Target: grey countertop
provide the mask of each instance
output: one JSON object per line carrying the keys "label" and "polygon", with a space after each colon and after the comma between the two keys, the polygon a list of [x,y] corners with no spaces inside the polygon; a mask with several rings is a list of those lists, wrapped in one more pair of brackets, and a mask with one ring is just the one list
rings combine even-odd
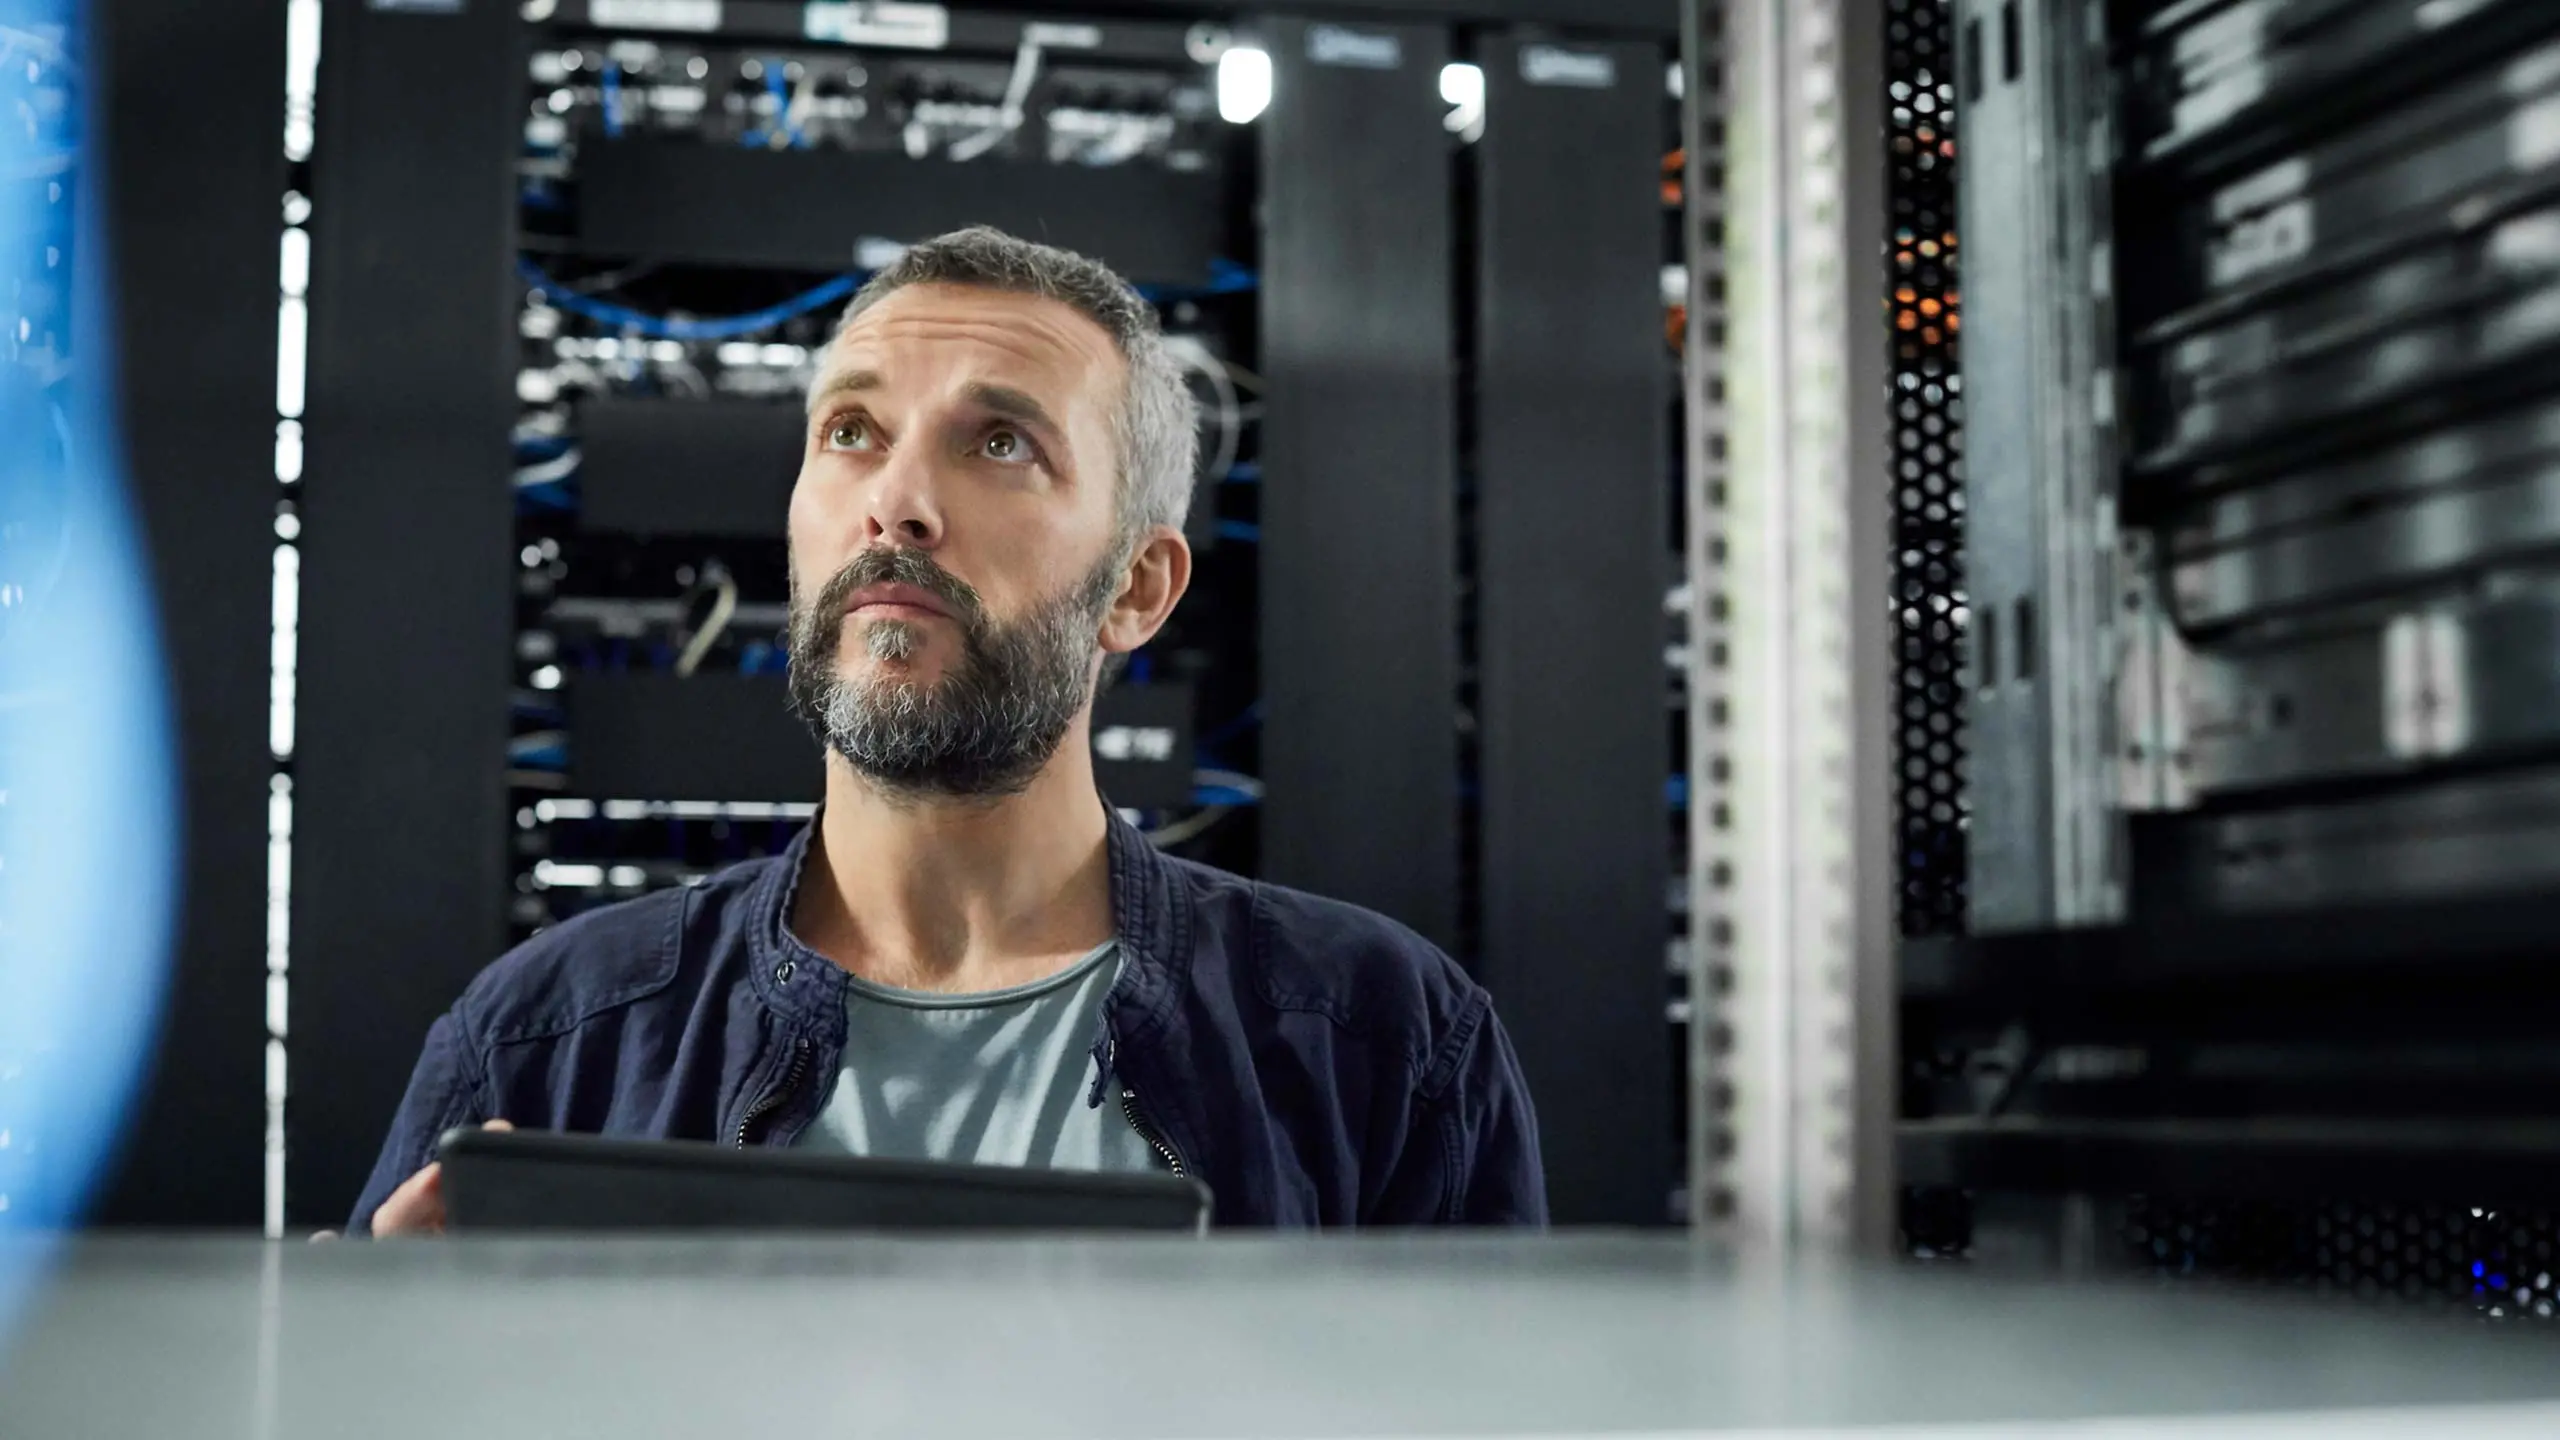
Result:
{"label": "grey countertop", "polygon": [[[887,1435],[960,1440],[1173,1440],[1528,1435],[1929,1426],[1900,1434],[2560,1435],[2560,1336],[2471,1320],[2124,1285],[2035,1285],[1934,1269],[1755,1268],[1679,1237],[1590,1236],[1212,1240],[520,1239],[307,1245],[238,1239],[91,1239],[70,1244],[0,1364],[0,1437],[577,1437]],[[2360,1420],[2315,1412],[2392,1406]]]}

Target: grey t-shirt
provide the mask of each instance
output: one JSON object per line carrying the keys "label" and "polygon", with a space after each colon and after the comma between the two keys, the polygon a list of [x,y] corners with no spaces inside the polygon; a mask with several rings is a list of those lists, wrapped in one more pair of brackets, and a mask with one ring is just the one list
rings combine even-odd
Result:
{"label": "grey t-shirt", "polygon": [[1116,1099],[1088,1106],[1095,1066],[1090,1054],[1105,998],[1119,972],[1116,942],[1107,942],[1055,976],[1004,991],[958,994],[911,991],[850,979],[844,1060],[825,1108],[797,1143],[810,1150],[863,1156],[1080,1170],[1139,1171],[1161,1168],[1150,1144],[1132,1128]]}

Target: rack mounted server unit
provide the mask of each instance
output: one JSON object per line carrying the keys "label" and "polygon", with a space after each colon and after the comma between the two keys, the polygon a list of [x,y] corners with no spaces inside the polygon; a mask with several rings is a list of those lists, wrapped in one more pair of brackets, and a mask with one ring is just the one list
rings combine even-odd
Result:
{"label": "rack mounted server unit", "polygon": [[2523,1],[2219,0],[2101,6],[1960,0],[1949,8],[1961,87],[1970,936],[1915,943],[1903,977],[1920,1120],[1905,1129],[1905,1181],[2103,1197],[2139,1194],[2295,1205],[2303,1270],[2354,1283],[2358,1260],[2309,1260],[2330,1207],[2431,1202],[2523,1226],[2463,1244],[2548,1244],[2547,1205],[2560,1198],[2560,1036],[2546,1020],[2560,895],[2560,213],[2560,10]]}

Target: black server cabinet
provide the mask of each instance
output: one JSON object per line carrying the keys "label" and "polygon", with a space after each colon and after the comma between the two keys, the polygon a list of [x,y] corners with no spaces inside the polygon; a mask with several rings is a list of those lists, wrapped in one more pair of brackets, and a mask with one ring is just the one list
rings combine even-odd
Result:
{"label": "black server cabinet", "polygon": [[1270,389],[1263,430],[1262,680],[1265,694],[1263,860],[1265,878],[1378,909],[1447,948],[1457,934],[1457,656],[1450,164],[1437,83],[1449,46],[1439,28],[1273,21],[1264,32],[1273,63],[1273,104],[1263,118],[1263,358]]}
{"label": "black server cabinet", "polygon": [[275,485],[273,481],[278,215],[283,180],[284,7],[149,2],[94,7],[93,115],[99,126],[110,254],[73,259],[115,266],[123,451],[150,552],[176,720],[184,833],[172,970],[157,1050],[115,1172],[100,1192],[96,1221],[164,1226],[256,1225],[261,1215],[268,779],[267,686]]}
{"label": "black server cabinet", "polygon": [[498,766],[509,724],[513,512],[508,434],[514,417],[512,233],[522,60],[513,5],[394,9],[347,0],[327,11],[314,161],[314,249],[304,510],[287,1203],[292,1224],[342,1221],[368,1172],[424,1031],[504,942],[506,782]]}
{"label": "black server cabinet", "polygon": [[1659,180],[1665,56],[1652,44],[1566,44],[1500,36],[1478,48],[1488,91],[1478,167],[1476,505],[1482,886],[1477,968],[1513,1038],[1542,1113],[1551,1203],[1558,1223],[1656,1224],[1666,1220],[1674,1155],[1666,1018],[1667,883],[1665,594],[1671,569],[1666,490],[1670,362],[1661,327]]}

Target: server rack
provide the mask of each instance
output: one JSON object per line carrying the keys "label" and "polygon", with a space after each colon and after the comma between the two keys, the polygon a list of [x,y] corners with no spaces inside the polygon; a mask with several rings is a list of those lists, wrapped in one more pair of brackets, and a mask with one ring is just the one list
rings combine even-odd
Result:
{"label": "server rack", "polygon": [[1273,293],[1307,297],[1265,306],[1262,342],[1272,385],[1263,449],[1268,472],[1299,476],[1297,485],[1265,484],[1264,539],[1273,558],[1263,577],[1265,870],[1271,879],[1362,903],[1399,918],[1442,947],[1455,946],[1458,926],[1456,480],[1449,160],[1435,78],[1450,55],[1445,27],[1273,23],[1274,93],[1296,95],[1265,123],[1266,270]]}
{"label": "server rack", "polygon": [[[81,254],[67,222],[30,250],[31,270],[12,292],[39,326],[3,342],[25,366],[0,365],[0,376],[68,388],[57,366],[99,365],[102,356],[63,355],[63,336],[45,336],[48,301],[68,306],[71,279],[83,266],[113,277],[115,373],[92,368],[92,383],[113,387],[126,472],[148,552],[177,730],[181,863],[173,944],[156,1045],[124,1137],[121,1162],[101,1185],[93,1215],[107,1224],[255,1225],[263,1212],[268,813],[272,798],[265,685],[276,511],[273,481],[278,198],[282,195],[285,37],[281,7],[92,6],[80,113],[54,118],[92,158],[54,177],[10,176],[10,185],[45,185],[55,214],[96,203],[103,247]],[[43,556],[41,493],[0,505],[40,502],[1,521],[21,559]],[[14,409],[8,444],[51,434],[54,420]],[[51,1145],[37,1117],[21,1115],[12,1129],[20,1152]],[[39,57],[12,46],[10,69],[31,68]]]}
{"label": "server rack", "polygon": [[344,5],[326,11],[312,167],[310,369],[300,501],[300,630],[293,782],[292,993],[285,1197],[290,1224],[343,1222],[406,1081],[402,1061],[470,975],[503,947],[505,776],[491,761],[507,734],[510,621],[508,429],[512,417],[509,234],[517,127],[508,99],[521,63],[516,18],[500,6],[448,11]]}
{"label": "server rack", "polygon": [[1473,947],[1479,977],[1493,990],[1547,1124],[1542,1134],[1556,1212],[1582,1222],[1661,1223],[1673,1185],[1669,1047],[1607,1040],[1643,1035],[1661,1013],[1671,918],[1659,902],[1668,883],[1663,709],[1635,699],[1663,682],[1672,553],[1665,489],[1671,362],[1660,336],[1660,270],[1643,262],[1663,244],[1658,149],[1663,131],[1663,47],[1651,43],[1575,44],[1513,33],[1484,37],[1474,52],[1486,78],[1484,137],[1473,149],[1477,232],[1471,435],[1475,692],[1482,927]]}
{"label": "server rack", "polygon": [[[1859,1200],[1894,1199],[1904,1250],[2088,1270],[2205,1274],[2547,1317],[2560,1169],[2550,996],[2545,460],[2554,17],[2546,6],[2367,3],[2036,4],[2018,0],[1889,0],[1815,17],[1880,43],[1873,70],[1830,75],[1879,104],[1877,171],[1840,194],[1882,206],[1883,326],[1864,329],[1881,371],[1836,413],[1875,416],[1873,574],[1891,593],[1876,664],[1893,730],[1850,752],[1893,811],[1868,855],[1891,880],[1866,898],[1901,931],[1893,990],[1860,1025],[1899,1025],[1900,1045],[1857,1049],[1857,1080],[1885,1082],[1892,1160],[1855,1180]],[[1775,302],[1821,258],[1763,228],[1789,197],[1744,147],[1822,131],[1819,45],[1767,7],[1737,2],[1692,14],[1693,147],[1727,136],[1720,209],[1695,196],[1699,251],[1723,265],[1724,347],[1693,334],[1691,383],[1701,507],[1716,466],[1773,466],[1744,437],[1805,400],[1742,387],[1752,339],[1734,312]],[[1812,1040],[1783,1007],[1750,1004],[1748,957],[1731,951],[1730,1037],[1701,1047],[1692,1100],[1708,1113],[1693,1160],[1703,1208],[1720,1182],[1743,1221],[1783,1206],[1805,1173],[1748,1164],[1752,1143],[1819,1144],[1823,1095],[1752,1133],[1749,1088],[1787,1080],[1751,1048]],[[1797,979],[1841,958],[1800,933],[1775,970]],[[1747,947],[1752,912],[1736,909],[1729,937]],[[1822,551],[1847,565],[1860,530]]]}
{"label": "server rack", "polygon": [[[798,464],[796,404],[843,300],[874,256],[972,218],[1099,255],[1152,289],[1216,416],[1192,525],[1204,596],[1106,697],[1096,730],[1097,761],[1115,799],[1141,813],[1190,805],[1193,700],[1251,711],[1250,656],[1202,674],[1235,627],[1236,571],[1251,571],[1251,525],[1252,431],[1237,387],[1254,381],[1238,322],[1253,302],[1253,272],[1229,242],[1241,183],[1206,87],[1216,34],[1167,22],[1070,23],[960,12],[910,34],[750,7],[697,31],[594,8],[556,15],[535,33],[524,86],[527,145],[517,464],[521,590],[510,780],[516,792],[514,925],[521,934],[601,901],[696,878],[724,862],[781,849],[820,791],[817,748],[783,704],[784,512]],[[1222,804],[1184,822],[1205,847],[1251,845]],[[1255,782],[1224,770],[1220,798],[1247,799]]]}

